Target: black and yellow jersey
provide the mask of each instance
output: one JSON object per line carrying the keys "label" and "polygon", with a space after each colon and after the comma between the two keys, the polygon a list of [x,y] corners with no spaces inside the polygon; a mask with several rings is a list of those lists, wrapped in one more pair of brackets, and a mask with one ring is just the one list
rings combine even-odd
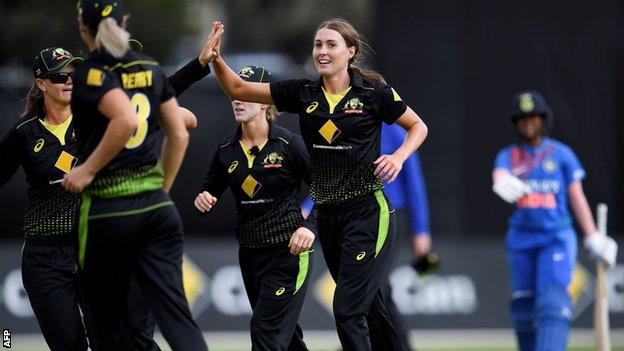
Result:
{"label": "black and yellow jersey", "polygon": [[[43,118],[44,112],[23,117],[7,132],[0,143],[0,188],[16,173],[20,165],[24,170],[28,187],[28,201],[24,223],[24,230],[26,237],[66,237],[74,231],[80,204],[80,197],[64,190],[60,183],[63,177],[77,163],[79,154],[73,122],[73,117],[68,118],[65,122],[59,125],[49,125]],[[198,60],[193,59],[167,79],[178,96],[194,83],[210,73],[209,65],[202,67]]]}
{"label": "black and yellow jersey", "polygon": [[62,188],[60,182],[65,174],[69,172],[76,163],[78,154],[76,147],[71,115],[64,123],[57,125],[51,125],[38,115],[30,115],[22,118],[7,132],[0,144],[0,187],[4,185],[15,173],[20,166],[24,169],[28,186],[28,200],[24,223],[25,237],[68,238],[75,226],[80,201],[78,196],[67,192]]}
{"label": "black and yellow jersey", "polygon": [[329,94],[323,88],[322,77],[317,81],[304,79],[273,82],[270,87],[272,98],[278,110],[298,114],[302,136],[310,153],[314,174],[311,187],[311,195],[318,206],[338,204],[370,193],[383,187],[382,183],[374,174],[375,167],[373,163],[380,155],[380,144],[381,122],[391,124],[405,112],[407,107],[393,88],[387,85],[365,79],[349,68],[350,87],[342,94]]}
{"label": "black and yellow jersey", "polygon": [[302,180],[309,183],[311,172],[310,160],[301,137],[272,123],[267,141],[252,150],[241,142],[241,128],[232,136],[227,137],[217,148],[211,165],[202,185],[202,190],[210,193],[219,199],[227,187],[230,187],[236,202],[236,236],[241,246],[251,248],[284,246],[288,242],[296,229],[303,226],[316,233],[314,213],[305,222],[301,214],[299,198]]}
{"label": "black and yellow jersey", "polygon": [[81,160],[86,160],[97,146],[105,133],[109,121],[97,108],[98,102],[103,95],[115,88],[121,88],[126,92],[136,110],[139,121],[137,129],[120,153],[99,172],[91,185],[86,189],[87,193],[94,196],[107,197],[130,195],[162,187],[163,172],[158,161],[160,151],[158,147],[158,115],[160,104],[172,98],[174,93],[157,62],[147,56],[130,50],[119,60],[104,51],[96,50],[77,68],[73,75],[74,87],[71,106],[75,119],[74,123]]}

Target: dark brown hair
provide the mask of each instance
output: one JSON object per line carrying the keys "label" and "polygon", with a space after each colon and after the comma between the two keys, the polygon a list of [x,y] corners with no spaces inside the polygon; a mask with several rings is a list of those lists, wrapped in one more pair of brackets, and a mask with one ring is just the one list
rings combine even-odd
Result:
{"label": "dark brown hair", "polygon": [[315,32],[315,36],[320,29],[325,28],[336,31],[342,36],[346,43],[347,47],[355,47],[355,53],[349,62],[349,66],[361,76],[367,80],[371,80],[385,84],[385,79],[378,73],[372,70],[364,69],[359,65],[364,61],[364,57],[370,47],[363,36],[358,32],[356,28],[347,21],[341,18],[332,18],[325,21],[319,25]]}
{"label": "dark brown hair", "polygon": [[40,114],[44,113],[44,100],[43,93],[37,85],[36,80],[31,87],[26,97],[26,102],[25,107],[20,117],[26,117],[32,115]]}

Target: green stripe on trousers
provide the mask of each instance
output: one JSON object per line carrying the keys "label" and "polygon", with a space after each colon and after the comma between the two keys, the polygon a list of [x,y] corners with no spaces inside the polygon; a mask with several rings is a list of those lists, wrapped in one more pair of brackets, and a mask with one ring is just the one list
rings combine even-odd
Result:
{"label": "green stripe on trousers", "polygon": [[376,258],[383,246],[387,237],[389,226],[389,208],[383,192],[380,190],[375,191],[375,196],[380,208],[379,220],[378,233],[376,245],[375,250],[375,256]]}
{"label": "green stripe on trousers", "polygon": [[299,254],[299,271],[297,277],[295,290],[293,294],[293,295],[297,293],[297,292],[303,285],[306,279],[308,273],[309,261],[309,251],[307,251]]}

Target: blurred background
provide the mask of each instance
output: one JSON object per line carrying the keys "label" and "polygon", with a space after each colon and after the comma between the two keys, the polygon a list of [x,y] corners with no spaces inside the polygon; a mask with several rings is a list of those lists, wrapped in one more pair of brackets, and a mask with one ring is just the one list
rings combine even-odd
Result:
{"label": "blurred background", "polygon": [[[555,123],[551,135],[573,147],[589,175],[583,185],[592,209],[599,201],[609,204],[609,232],[623,247],[624,219],[624,98],[624,2],[616,0],[587,1],[573,0],[449,0],[427,1],[373,0],[221,0],[125,0],[126,11],[131,14],[128,30],[142,44],[146,53],[158,60],[169,74],[199,54],[213,19],[226,23],[223,54],[233,70],[246,65],[265,66],[279,79],[315,76],[311,55],[313,33],[319,23],[331,17],[345,17],[365,35],[373,49],[366,62],[381,73],[428,125],[430,133],[420,152],[429,198],[434,249],[440,253],[442,268],[432,276],[420,277],[407,266],[411,258],[408,228],[398,228],[394,266],[389,273],[396,303],[413,329],[499,329],[508,327],[507,302],[509,288],[503,242],[510,208],[492,193],[490,175],[496,152],[516,138],[506,113],[512,95],[523,88],[540,90],[554,109]],[[246,331],[250,311],[237,267],[237,247],[233,237],[234,205],[229,191],[212,215],[197,217],[192,204],[217,144],[235,128],[230,103],[211,75],[186,92],[179,101],[198,115],[199,127],[192,132],[189,149],[172,194],[181,213],[187,234],[187,269],[195,273],[186,287],[197,319],[204,331]],[[75,54],[86,53],[77,30],[74,1],[0,0],[0,105],[2,109],[0,132],[6,133],[24,108],[24,97],[33,80],[31,66],[35,54],[46,46],[63,46]],[[39,333],[19,278],[19,248],[27,188],[21,171],[0,190],[0,327],[19,333]],[[333,330],[330,303],[332,286],[319,249],[302,319],[304,330]],[[593,267],[581,253],[578,276],[576,328],[590,329]],[[611,319],[613,328],[624,328],[624,265],[610,272]],[[277,123],[298,132],[297,117],[281,114]],[[502,340],[511,345],[511,334],[503,333]]]}

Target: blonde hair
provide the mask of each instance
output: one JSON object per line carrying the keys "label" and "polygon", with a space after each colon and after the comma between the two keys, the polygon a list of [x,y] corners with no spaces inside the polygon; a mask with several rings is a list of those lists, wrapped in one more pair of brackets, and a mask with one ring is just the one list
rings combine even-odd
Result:
{"label": "blonde hair", "polygon": [[374,71],[365,69],[360,66],[360,63],[363,63],[365,54],[370,50],[372,50],[364,38],[357,30],[354,26],[347,21],[341,18],[332,18],[319,25],[315,32],[315,36],[320,29],[325,28],[336,31],[342,36],[346,43],[347,47],[355,47],[355,54],[349,61],[349,66],[361,76],[368,80],[376,81],[385,84],[385,80],[382,75]]}
{"label": "blonde hair", "polygon": [[98,29],[95,38],[96,45],[99,49],[103,48],[115,58],[122,58],[130,48],[129,38],[130,40],[130,34],[124,29],[118,25],[115,19],[111,18],[104,18],[98,25]]}
{"label": "blonde hair", "polygon": [[273,122],[277,117],[279,113],[275,105],[271,105],[267,108],[266,113],[266,118],[269,122]]}

